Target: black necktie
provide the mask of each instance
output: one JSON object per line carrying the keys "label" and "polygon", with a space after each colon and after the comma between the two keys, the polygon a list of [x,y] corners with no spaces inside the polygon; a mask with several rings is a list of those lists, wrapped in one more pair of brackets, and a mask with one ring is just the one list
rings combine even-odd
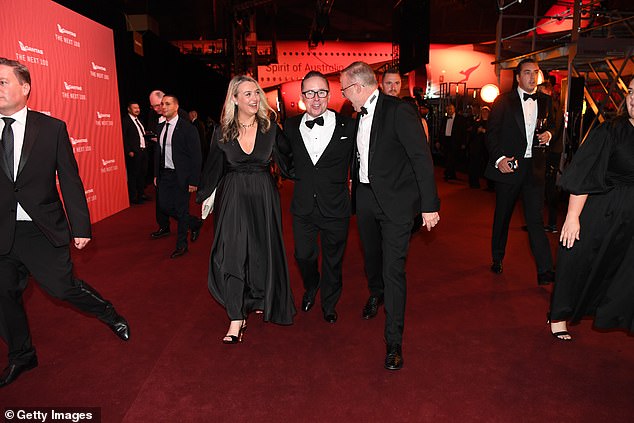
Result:
{"label": "black necktie", "polygon": [[532,100],[537,101],[538,95],[537,97],[537,93],[530,94],[526,93],[523,93],[523,100],[525,101],[529,99],[534,99]]}
{"label": "black necktie", "polygon": [[165,156],[166,158],[165,150],[166,142],[168,133],[169,123],[165,122],[165,131],[163,135],[161,149],[161,168],[165,168]]}
{"label": "black necktie", "polygon": [[321,116],[313,120],[307,121],[305,123],[308,128],[311,129],[313,128],[315,124],[322,126],[324,125],[324,120],[323,116]]}
{"label": "black necktie", "polygon": [[4,122],[5,124],[2,133],[2,141],[5,152],[5,159],[12,179],[13,181],[14,175],[14,135],[11,126],[15,121],[15,119],[8,117],[3,117]]}
{"label": "black necktie", "polygon": [[137,118],[134,118],[134,121],[136,125],[140,131],[141,136],[140,137],[140,146],[143,147],[144,147],[143,136],[145,133],[143,126],[140,123]]}
{"label": "black necktie", "polygon": [[363,116],[368,114],[368,112],[366,108],[362,106],[360,111],[359,112],[359,116]]}

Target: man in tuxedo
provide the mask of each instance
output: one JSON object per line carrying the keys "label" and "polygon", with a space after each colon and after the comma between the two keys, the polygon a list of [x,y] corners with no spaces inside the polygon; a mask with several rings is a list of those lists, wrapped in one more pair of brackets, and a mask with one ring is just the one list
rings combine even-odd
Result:
{"label": "man in tuxedo", "polygon": [[381,80],[381,88],[384,94],[396,97],[400,96],[402,81],[401,76],[399,72],[396,68],[388,68],[383,74]]}
{"label": "man in tuxedo", "polygon": [[[22,297],[30,273],[46,292],[101,320],[122,340],[127,341],[130,335],[128,322],[114,310],[114,306],[85,282],[74,277],[69,248],[71,237],[76,248],[81,249],[87,245],[91,236],[90,218],[84,189],[64,122],[26,108],[31,88],[31,80],[28,68],[16,61],[0,58],[0,205],[0,334],[8,345],[8,365],[0,376],[0,386],[8,385],[24,372],[36,367],[38,363],[35,349],[32,343]],[[59,197],[56,174],[63,199]]]}
{"label": "man in tuxedo", "polygon": [[394,97],[379,92],[375,75],[371,67],[363,62],[355,62],[342,71],[340,79],[343,94],[352,104],[358,115],[358,126],[352,166],[352,199],[364,252],[365,269],[368,280],[370,296],[364,308],[363,317],[370,318],[376,316],[378,308],[384,302],[386,312],[385,337],[387,352],[384,365],[386,369],[395,370],[403,368],[402,346],[406,292],[405,264],[413,221],[416,214],[422,213],[423,223],[430,231],[439,221],[439,206],[430,151],[426,145],[424,131],[416,111],[408,104]]}
{"label": "man in tuxedo", "polygon": [[[551,283],[554,279],[553,262],[549,243],[544,231],[543,218],[545,162],[547,146],[551,139],[554,126],[551,97],[537,92],[537,83],[539,72],[539,65],[532,59],[523,59],[515,69],[517,88],[498,97],[493,105],[488,123],[486,141],[490,159],[484,175],[495,182],[496,198],[492,236],[492,262],[491,271],[498,274],[502,273],[510,220],[518,197],[522,196],[525,217],[531,249],[535,260],[538,274],[537,279],[539,285]],[[542,128],[536,131],[538,122],[543,123]]]}
{"label": "man in tuxedo", "polygon": [[148,165],[148,157],[146,151],[145,130],[138,118],[140,113],[140,107],[138,103],[134,102],[129,102],[127,108],[127,115],[122,118],[122,126],[127,175],[128,179],[128,187],[130,202],[134,204],[139,204],[148,198],[144,194],[146,176]]}
{"label": "man in tuxedo", "polygon": [[209,145],[207,131],[205,123],[200,119],[196,110],[191,110],[188,114],[189,119],[191,123],[195,126],[198,132],[201,145],[202,159],[203,167],[205,162],[208,155],[209,149]]}
{"label": "man in tuxedo", "polygon": [[[291,207],[295,245],[295,256],[303,280],[305,291],[302,302],[302,311],[307,312],[313,307],[317,291],[321,290],[321,303],[324,319],[330,323],[336,323],[338,315],[335,308],[342,291],[342,262],[347,239],[350,214],[349,170],[354,138],[354,120],[327,109],[331,94],[328,81],[322,73],[313,70],[304,77],[301,85],[302,99],[306,107],[306,113],[289,118],[285,123],[284,128],[292,152],[295,181]],[[318,237],[321,237],[322,266],[321,277],[318,267]]]}
{"label": "man in tuxedo", "polygon": [[446,114],[441,123],[441,132],[440,137],[441,143],[445,156],[445,165],[444,180],[456,180],[456,170],[459,153],[465,148],[467,139],[467,122],[465,117],[456,113],[456,108],[454,104],[450,103],[446,107]]}
{"label": "man in tuxedo", "polygon": [[178,229],[176,247],[170,258],[178,258],[188,252],[188,244],[187,237],[191,228],[191,241],[195,242],[199,235],[202,224],[201,220],[189,214],[189,206],[190,194],[196,191],[199,183],[202,163],[200,143],[196,129],[188,120],[180,117],[178,113],[179,107],[178,99],[172,95],[164,95],[161,101],[162,115],[166,120],[158,126],[159,144],[154,156],[155,170],[155,184],[157,188],[159,208],[165,215],[174,217],[178,222]]}

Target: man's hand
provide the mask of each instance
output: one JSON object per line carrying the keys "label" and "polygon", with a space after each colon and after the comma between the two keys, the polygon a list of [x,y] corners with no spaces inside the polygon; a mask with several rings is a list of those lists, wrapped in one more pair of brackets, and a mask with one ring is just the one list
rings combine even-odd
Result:
{"label": "man's hand", "polygon": [[90,240],[90,238],[81,238],[75,237],[74,240],[74,246],[78,249],[82,249],[87,245]]}
{"label": "man's hand", "polygon": [[498,169],[503,173],[513,173],[514,169],[509,165],[509,162],[514,162],[516,158],[512,157],[509,157],[503,156],[499,163],[498,164]]}
{"label": "man's hand", "polygon": [[134,151],[133,153],[132,151],[128,153],[129,158],[130,157],[134,157]]}
{"label": "man's hand", "polygon": [[422,214],[423,224],[427,229],[429,231],[439,222],[440,218],[439,213],[437,212],[427,213],[423,212]]}
{"label": "man's hand", "polygon": [[195,192],[197,191],[197,187],[195,186],[189,185],[188,190],[190,193]]}

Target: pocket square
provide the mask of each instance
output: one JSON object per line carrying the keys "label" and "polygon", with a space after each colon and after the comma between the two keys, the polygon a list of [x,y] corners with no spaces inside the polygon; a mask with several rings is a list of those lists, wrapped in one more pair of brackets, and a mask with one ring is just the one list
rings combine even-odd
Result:
{"label": "pocket square", "polygon": [[339,139],[344,140],[348,138],[349,137],[345,136],[343,136]]}

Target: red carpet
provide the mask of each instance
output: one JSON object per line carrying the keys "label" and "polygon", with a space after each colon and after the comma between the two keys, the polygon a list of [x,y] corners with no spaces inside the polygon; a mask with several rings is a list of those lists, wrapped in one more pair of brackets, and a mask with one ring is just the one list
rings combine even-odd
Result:
{"label": "red carpet", "polygon": [[[309,313],[298,313],[294,326],[284,327],[264,323],[252,314],[243,345],[227,346],[220,343],[228,324],[224,310],[210,297],[205,283],[212,233],[211,222],[206,222],[198,242],[190,246],[190,254],[175,261],[168,258],[175,245],[175,236],[153,241],[148,235],[156,228],[153,202],[133,207],[95,225],[93,241],[85,251],[74,252],[77,274],[100,290],[131,321],[131,342],[120,342],[104,325],[49,298],[33,283],[26,293],[26,304],[41,366],[0,391],[0,407],[102,407],[102,422],[495,422],[630,422],[634,413],[634,337],[618,331],[603,333],[592,329],[590,320],[572,327],[574,343],[561,343],[552,338],[545,323],[550,288],[539,288],[520,213],[514,215],[503,275],[489,273],[489,246],[494,194],[469,189],[464,181],[439,184],[442,206],[440,225],[432,232],[414,236],[408,263],[408,298],[404,347],[405,368],[399,372],[384,371],[383,316],[367,322],[359,317],[367,295],[357,232],[354,220],[344,264],[344,293],[338,306],[339,320],[334,326],[324,322],[318,306]],[[293,259],[289,203],[291,190],[289,184],[282,189],[287,248],[296,305],[304,292]],[[6,346],[0,342],[0,365],[6,364]]]}

